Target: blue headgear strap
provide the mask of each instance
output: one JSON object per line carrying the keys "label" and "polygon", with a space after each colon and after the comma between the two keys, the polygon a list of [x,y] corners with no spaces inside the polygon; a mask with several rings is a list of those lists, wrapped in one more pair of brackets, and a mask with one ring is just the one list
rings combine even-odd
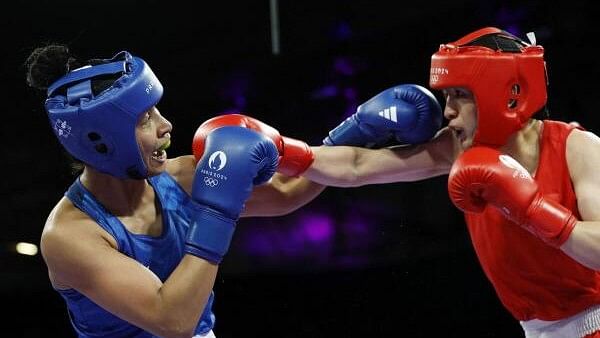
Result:
{"label": "blue headgear strap", "polygon": [[[51,97],[56,89],[68,84],[90,79],[102,75],[111,75],[119,73],[126,73],[126,61],[119,61],[81,68],[71,72],[62,77],[50,86],[47,91],[47,96]],[[118,53],[116,57],[117,57],[122,53]]]}

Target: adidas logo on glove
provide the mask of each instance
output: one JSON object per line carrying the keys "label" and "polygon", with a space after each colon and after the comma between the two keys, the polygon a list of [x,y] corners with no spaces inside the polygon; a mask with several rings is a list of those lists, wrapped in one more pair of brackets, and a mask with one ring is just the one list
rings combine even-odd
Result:
{"label": "adidas logo on glove", "polygon": [[396,106],[392,106],[390,107],[378,112],[378,115],[386,119],[390,120],[394,122],[397,122]]}

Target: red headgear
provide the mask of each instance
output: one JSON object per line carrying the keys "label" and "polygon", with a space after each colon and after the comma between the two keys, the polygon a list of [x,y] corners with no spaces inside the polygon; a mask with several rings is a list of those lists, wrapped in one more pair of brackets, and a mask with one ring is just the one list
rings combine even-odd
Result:
{"label": "red headgear", "polygon": [[454,42],[441,45],[438,52],[432,55],[430,74],[430,88],[441,89],[452,87],[460,87],[468,89],[473,93],[478,111],[478,125],[474,139],[474,144],[484,144],[494,146],[501,146],[505,144],[509,136],[523,127],[530,117],[545,105],[547,97],[546,86],[547,82],[543,47],[529,44],[507,32],[493,27],[487,27],[471,33]]}

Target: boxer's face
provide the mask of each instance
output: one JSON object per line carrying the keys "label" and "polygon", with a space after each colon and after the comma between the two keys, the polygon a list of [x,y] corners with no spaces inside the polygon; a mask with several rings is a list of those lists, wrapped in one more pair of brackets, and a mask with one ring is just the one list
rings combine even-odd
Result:
{"label": "boxer's face", "polygon": [[463,150],[472,146],[475,132],[477,125],[477,112],[473,94],[469,90],[462,88],[448,88],[443,91],[446,102],[444,111],[444,115],[449,121],[448,126],[453,132]]}
{"label": "boxer's face", "polygon": [[157,108],[153,107],[141,117],[136,127],[136,139],[140,148],[140,152],[148,170],[149,177],[163,172],[166,168],[167,158],[166,148],[170,145],[170,133],[172,129],[171,123],[162,116]]}

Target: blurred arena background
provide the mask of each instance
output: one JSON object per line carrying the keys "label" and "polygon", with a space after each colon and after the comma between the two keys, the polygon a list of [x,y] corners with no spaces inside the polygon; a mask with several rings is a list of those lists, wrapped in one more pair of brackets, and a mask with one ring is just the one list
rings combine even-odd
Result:
{"label": "blurred arena background", "polygon": [[[159,109],[174,125],[171,157],[190,153],[192,135],[201,122],[220,113],[243,112],[276,127],[282,134],[319,145],[327,132],[355,110],[357,105],[386,88],[403,82],[427,85],[430,55],[444,42],[452,41],[477,28],[493,25],[524,37],[531,30],[545,48],[549,75],[549,108],[553,119],[577,122],[595,133],[600,132],[595,84],[600,74],[596,58],[598,30],[590,1],[560,1],[551,5],[545,1],[454,0],[402,1],[227,1],[215,2],[113,1],[90,2],[64,0],[17,1],[0,13],[0,30],[4,32],[0,66],[2,109],[1,139],[5,146],[3,167],[0,240],[0,297],[4,312],[0,331],[4,337],[74,337],[61,297],[51,289],[41,255],[19,255],[14,247],[20,242],[38,244],[41,230],[50,209],[72,181],[66,157],[49,128],[40,96],[26,86],[24,62],[32,48],[48,42],[68,43],[81,58],[110,56],[123,49],[145,58],[166,88]],[[420,182],[368,186],[351,189],[327,188],[317,199],[293,213],[282,217],[242,219],[215,286],[217,337],[522,337],[520,325],[501,306],[478,264],[460,213],[448,200],[445,176]]]}

